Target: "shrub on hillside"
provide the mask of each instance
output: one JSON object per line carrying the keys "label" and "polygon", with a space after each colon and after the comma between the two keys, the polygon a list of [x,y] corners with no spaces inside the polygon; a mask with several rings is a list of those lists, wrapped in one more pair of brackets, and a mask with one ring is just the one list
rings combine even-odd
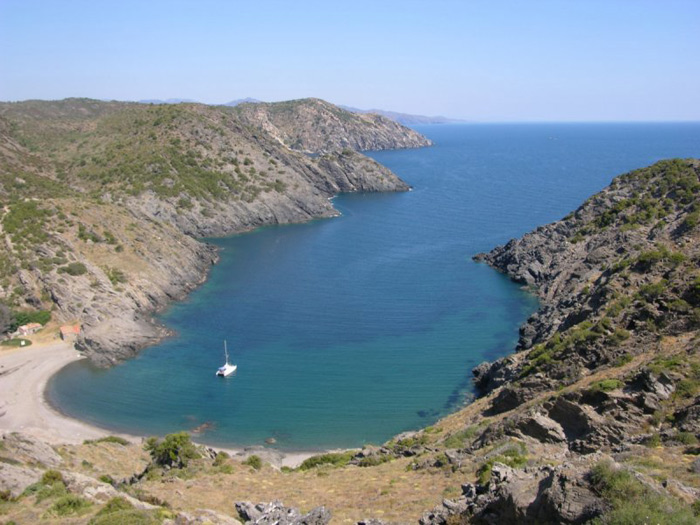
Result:
{"label": "shrub on hillside", "polygon": [[144,449],[150,453],[153,463],[159,466],[174,468],[181,468],[186,467],[190,459],[196,459],[201,457],[190,437],[186,432],[178,432],[180,433],[169,434],[161,441],[154,437],[149,438],[146,442]]}

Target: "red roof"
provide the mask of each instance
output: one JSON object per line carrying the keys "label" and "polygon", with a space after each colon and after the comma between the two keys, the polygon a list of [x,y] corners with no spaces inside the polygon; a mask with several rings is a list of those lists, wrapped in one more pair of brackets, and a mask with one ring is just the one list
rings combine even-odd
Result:
{"label": "red roof", "polygon": [[81,325],[78,324],[74,325],[67,325],[61,326],[60,330],[63,335],[79,334],[80,332],[80,326]]}

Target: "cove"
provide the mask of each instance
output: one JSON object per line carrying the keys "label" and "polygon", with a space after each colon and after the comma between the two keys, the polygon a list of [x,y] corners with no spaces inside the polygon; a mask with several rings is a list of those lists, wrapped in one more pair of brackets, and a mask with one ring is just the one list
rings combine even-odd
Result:
{"label": "cove", "polygon": [[[427,125],[417,128],[437,144],[432,148],[370,153],[414,187],[412,192],[396,194],[341,195],[333,201],[343,216],[299,225],[272,227],[224,239],[209,240],[221,246],[221,262],[213,268],[209,280],[183,303],[174,304],[160,319],[178,335],[141,353],[137,358],[108,370],[97,370],[84,361],[71,364],[49,382],[47,396],[52,404],[70,416],[116,431],[145,435],[187,430],[208,424],[198,441],[221,446],[259,445],[272,436],[281,450],[311,450],[379,443],[402,431],[421,428],[459,407],[471,391],[471,367],[510,353],[517,339],[517,328],[537,306],[535,298],[488,267],[471,262],[471,256],[565,215],[616,175],[667,157],[699,156],[700,124]],[[213,377],[223,358],[224,338],[239,371],[227,379]]]}

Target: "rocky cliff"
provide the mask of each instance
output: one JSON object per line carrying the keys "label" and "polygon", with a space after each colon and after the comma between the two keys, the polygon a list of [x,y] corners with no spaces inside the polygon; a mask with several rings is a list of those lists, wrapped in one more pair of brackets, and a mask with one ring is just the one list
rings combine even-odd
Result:
{"label": "rocky cliff", "polygon": [[[404,191],[410,188],[391,172],[355,149],[425,146],[430,141],[392,121],[356,116],[317,99],[262,105],[255,118],[244,109],[187,104],[162,106],[74,99],[52,102],[33,101],[0,104],[0,196],[3,206],[2,230],[5,248],[0,267],[0,296],[13,306],[52,309],[59,320],[80,322],[84,329],[77,345],[101,365],[121,359],[158,340],[166,332],[151,321],[151,314],[201,283],[216,255],[211,247],[196,241],[195,237],[228,235],[264,225],[289,223],[336,215],[329,198],[341,192]],[[294,151],[280,136],[294,133],[303,138],[303,150],[314,155]],[[290,105],[297,118],[285,121]]]}

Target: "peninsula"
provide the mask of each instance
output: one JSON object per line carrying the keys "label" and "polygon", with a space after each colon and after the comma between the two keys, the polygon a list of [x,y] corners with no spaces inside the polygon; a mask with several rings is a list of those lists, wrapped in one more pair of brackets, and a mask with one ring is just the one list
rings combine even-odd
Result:
{"label": "peninsula", "polygon": [[217,257],[215,249],[197,238],[229,235],[265,225],[290,223],[337,215],[329,199],[340,192],[407,191],[409,187],[387,169],[357,151],[430,146],[430,141],[416,132],[379,115],[355,115],[316,98],[269,104],[243,104],[233,107],[193,104],[157,105],[77,99],[59,100],[0,103],[0,196],[3,200],[2,227],[5,248],[0,269],[0,294],[12,309],[51,310],[57,321],[80,324],[77,347],[101,366],[129,357],[166,335],[165,329],[152,321],[152,314],[185,295],[202,282]]}

